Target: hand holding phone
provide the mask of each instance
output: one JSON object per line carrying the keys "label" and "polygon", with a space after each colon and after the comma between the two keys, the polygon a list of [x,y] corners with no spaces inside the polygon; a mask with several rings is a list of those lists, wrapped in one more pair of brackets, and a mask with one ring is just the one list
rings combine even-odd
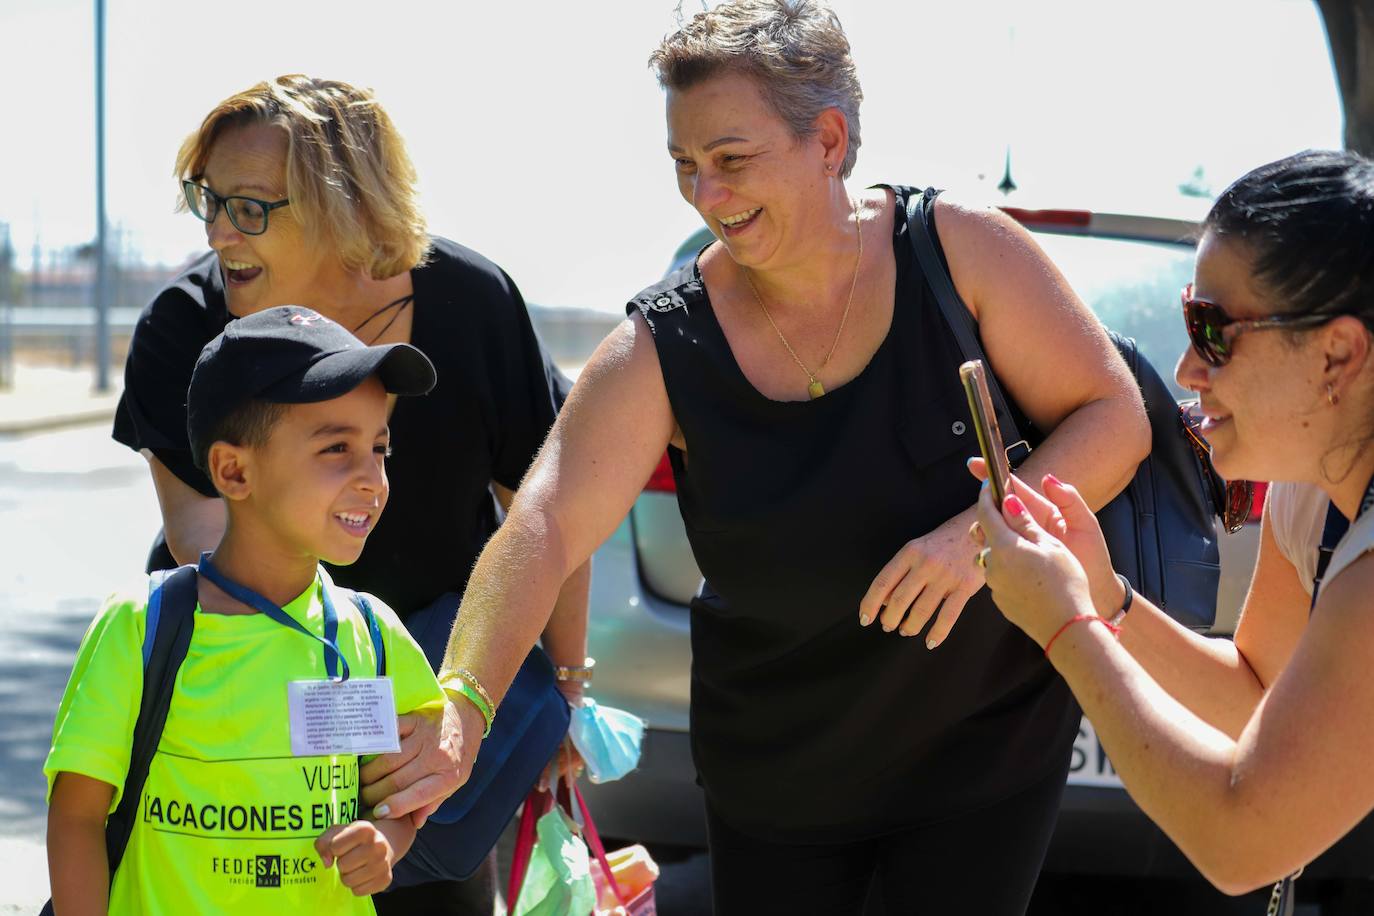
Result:
{"label": "hand holding phone", "polygon": [[982,456],[985,460],[988,477],[996,504],[1000,507],[1010,490],[1010,469],[987,382],[985,366],[981,360],[971,360],[960,365],[959,374],[969,403],[975,430]]}

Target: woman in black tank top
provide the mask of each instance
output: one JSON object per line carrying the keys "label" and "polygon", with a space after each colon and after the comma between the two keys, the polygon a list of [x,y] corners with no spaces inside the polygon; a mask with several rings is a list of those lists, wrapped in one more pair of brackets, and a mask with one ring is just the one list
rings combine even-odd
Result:
{"label": "woman in black tank top", "polygon": [[[660,46],[652,61],[667,92],[669,148],[683,195],[718,237],[693,263],[632,299],[627,320],[589,361],[510,515],[475,568],[460,619],[500,621],[459,634],[456,650],[488,685],[511,663],[500,645],[534,638],[561,580],[614,531],[667,446],[690,541],[707,583],[692,607],[692,746],[708,805],[717,913],[858,913],[874,880],[890,912],[1023,912],[1050,835],[1079,718],[1071,697],[1035,645],[990,606],[968,534],[978,490],[964,463],[978,451],[957,373],[958,350],[909,251],[905,223],[909,188],[881,187],[852,196],[845,186],[858,147],[858,88],[846,39],[832,13],[815,3],[737,0],[701,14]],[[1127,482],[1150,442],[1138,391],[1107,337],[1024,230],[1003,214],[940,202],[932,208],[953,278],[981,327],[983,346],[1006,391],[1047,438],[1026,466],[1051,465],[1101,506]]]}

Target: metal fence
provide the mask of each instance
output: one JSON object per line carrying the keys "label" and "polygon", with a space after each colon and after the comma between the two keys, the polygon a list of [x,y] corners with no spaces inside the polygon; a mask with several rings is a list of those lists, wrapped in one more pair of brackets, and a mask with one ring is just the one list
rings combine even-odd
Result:
{"label": "metal fence", "polygon": [[[0,387],[13,386],[15,360],[26,359],[77,366],[94,365],[99,349],[98,331],[93,309],[59,306],[17,306],[0,303]],[[602,339],[620,320],[619,316],[583,309],[571,309],[531,305],[530,314],[537,331],[555,361],[562,366],[580,367]],[[129,306],[116,306],[109,311],[109,345],[117,368],[127,351],[128,342],[141,309]]]}

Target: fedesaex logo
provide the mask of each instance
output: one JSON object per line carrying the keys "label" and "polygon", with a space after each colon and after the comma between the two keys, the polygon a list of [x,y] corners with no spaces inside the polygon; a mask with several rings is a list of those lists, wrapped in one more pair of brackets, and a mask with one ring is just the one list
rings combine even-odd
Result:
{"label": "fedesaex logo", "polygon": [[217,856],[211,858],[211,873],[226,879],[230,884],[263,888],[277,888],[286,885],[310,884],[318,880],[315,871],[319,864],[318,860],[312,857],[283,856],[278,854],[250,854],[252,855],[225,857]]}

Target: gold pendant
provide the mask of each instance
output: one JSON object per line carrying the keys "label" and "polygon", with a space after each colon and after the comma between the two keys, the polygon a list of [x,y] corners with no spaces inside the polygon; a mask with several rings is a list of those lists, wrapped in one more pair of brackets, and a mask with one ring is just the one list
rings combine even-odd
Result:
{"label": "gold pendant", "polygon": [[826,393],[820,381],[813,377],[808,386],[809,397],[814,400],[819,398]]}

